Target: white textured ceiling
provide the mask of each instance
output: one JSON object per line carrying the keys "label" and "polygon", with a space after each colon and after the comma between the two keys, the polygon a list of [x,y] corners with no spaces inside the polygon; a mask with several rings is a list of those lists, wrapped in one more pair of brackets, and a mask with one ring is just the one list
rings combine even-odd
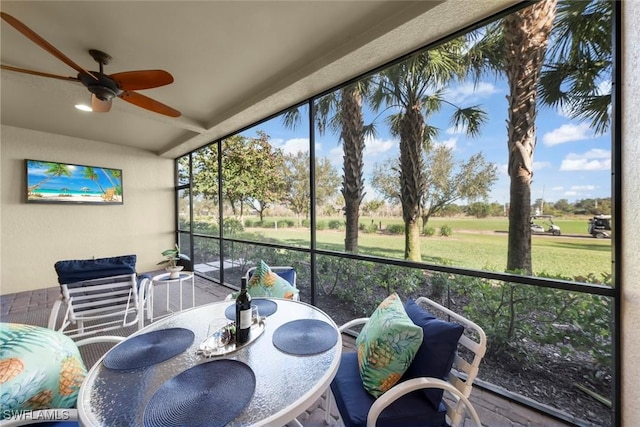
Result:
{"label": "white textured ceiling", "polygon": [[[513,4],[514,0],[378,1],[354,0],[348,1],[35,1],[1,1],[0,9],[21,21],[80,66],[90,70],[99,68],[86,51],[99,48],[114,58],[105,68],[105,74],[134,70],[165,69],[176,79],[172,85],[139,92],[183,112],[178,119],[152,113],[116,98],[110,113],[83,113],[74,108],[75,103],[89,101],[89,92],[78,83],[6,71],[1,71],[0,94],[1,101],[0,118],[2,124],[109,143],[141,148],[168,157],[176,157],[345,81]],[[2,64],[65,76],[75,76],[76,72],[2,21],[0,39]]]}

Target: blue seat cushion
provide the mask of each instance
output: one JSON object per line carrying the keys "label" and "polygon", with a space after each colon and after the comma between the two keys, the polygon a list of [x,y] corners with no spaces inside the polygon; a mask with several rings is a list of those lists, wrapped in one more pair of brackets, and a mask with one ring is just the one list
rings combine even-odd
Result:
{"label": "blue seat cushion", "polygon": [[276,274],[281,277],[288,281],[291,285],[294,285],[294,281],[295,271],[294,269],[289,269],[287,270],[283,270],[275,271]]}
{"label": "blue seat cushion", "polygon": [[[333,393],[345,427],[365,427],[367,423],[367,416],[370,408],[376,399],[363,388],[358,366],[357,355],[354,351],[342,355],[340,365],[336,376],[331,384],[331,389]],[[446,426],[446,409],[443,404],[439,405],[437,410],[433,409],[423,393],[419,391],[414,391],[397,400],[383,411],[378,419],[376,427],[394,427],[398,426],[409,427],[427,427]]]}
{"label": "blue seat cushion", "polygon": [[56,262],[54,266],[58,276],[58,280],[60,284],[67,284],[95,279],[113,276],[129,274],[135,273],[136,259],[136,255],[127,255],[105,258],[81,260],[66,260]]}
{"label": "blue seat cushion", "polygon": [[[446,381],[456,356],[457,344],[464,330],[462,325],[438,319],[410,299],[405,303],[405,310],[410,319],[417,325],[423,328],[423,341],[413,361],[403,376],[402,380],[420,377],[433,377]],[[443,393],[442,389],[425,389],[421,391],[428,400],[433,408],[438,408],[441,403]]]}
{"label": "blue seat cushion", "polygon": [[[272,271],[275,273],[279,276],[284,279],[292,285],[295,285],[294,281],[295,279],[295,268],[290,268],[292,269]],[[256,271],[251,271],[249,275],[250,279]]]}

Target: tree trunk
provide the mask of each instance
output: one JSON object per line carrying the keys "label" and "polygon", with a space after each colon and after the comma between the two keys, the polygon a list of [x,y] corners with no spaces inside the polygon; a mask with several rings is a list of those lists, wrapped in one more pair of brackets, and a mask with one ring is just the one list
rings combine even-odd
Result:
{"label": "tree trunk", "polygon": [[542,0],[514,14],[507,16],[504,21],[505,55],[505,69],[510,89],[508,116],[508,149],[509,153],[508,172],[511,180],[510,187],[510,201],[507,270],[511,271],[518,270],[532,275],[530,216],[531,210],[530,187],[533,175],[533,157],[536,141],[535,127],[536,111],[537,86],[555,13],[557,0]]}
{"label": "tree trunk", "polygon": [[400,174],[401,192],[401,202],[405,227],[405,259],[413,261],[422,261],[421,255],[419,226],[420,200],[423,189],[423,181],[422,177],[423,167],[422,146],[424,127],[424,123],[419,104],[406,111],[401,119],[400,128],[400,160],[401,170]]}
{"label": "tree trunk", "polygon": [[362,99],[356,85],[349,85],[341,90],[341,106],[340,104],[342,126],[341,137],[343,141],[343,173],[342,192],[345,203],[346,228],[345,237],[345,251],[356,253],[358,250],[359,212],[364,193],[363,169],[364,133],[364,121],[362,111]]}

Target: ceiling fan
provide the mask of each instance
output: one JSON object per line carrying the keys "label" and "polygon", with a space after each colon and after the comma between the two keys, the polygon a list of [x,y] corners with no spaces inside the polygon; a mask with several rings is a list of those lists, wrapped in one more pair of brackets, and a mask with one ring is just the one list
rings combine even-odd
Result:
{"label": "ceiling fan", "polygon": [[180,117],[180,112],[160,102],[133,91],[164,86],[174,81],[170,73],[163,70],[145,70],[122,72],[108,75],[103,73],[103,66],[108,64],[112,58],[107,54],[98,50],[89,50],[90,54],[99,65],[99,71],[90,71],[86,70],[75,63],[56,48],[20,21],[8,14],[0,12],[2,19],[39,46],[78,72],[77,77],[68,77],[15,67],[7,65],[0,65],[1,69],[29,74],[33,75],[82,83],[91,93],[91,107],[94,112],[106,112],[110,110],[113,98],[118,98],[142,108],[171,117]]}

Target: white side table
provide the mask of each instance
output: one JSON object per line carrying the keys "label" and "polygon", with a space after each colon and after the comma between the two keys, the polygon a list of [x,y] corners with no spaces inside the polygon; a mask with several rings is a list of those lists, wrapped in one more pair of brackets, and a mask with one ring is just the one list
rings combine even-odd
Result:
{"label": "white side table", "polygon": [[169,305],[169,286],[174,283],[179,283],[179,289],[180,298],[179,302],[180,312],[183,308],[183,282],[191,281],[192,290],[192,307],[195,307],[195,286],[194,273],[187,271],[181,271],[178,278],[170,279],[170,273],[164,273],[153,277],[152,282],[151,291],[149,296],[148,315],[150,322],[153,322],[154,317],[153,312],[154,308],[154,294],[156,285],[165,284],[166,288],[166,310],[170,312]]}

